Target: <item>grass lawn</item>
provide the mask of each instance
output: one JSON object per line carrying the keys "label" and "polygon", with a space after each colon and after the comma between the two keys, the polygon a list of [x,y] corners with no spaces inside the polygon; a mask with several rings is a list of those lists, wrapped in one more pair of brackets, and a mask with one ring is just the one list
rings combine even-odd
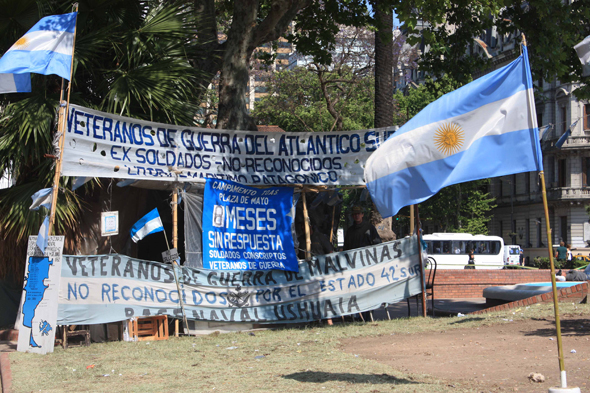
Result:
{"label": "grass lawn", "polygon": [[[371,360],[367,360],[340,350],[340,339],[347,338],[388,335],[398,335],[400,340],[419,340],[421,334],[430,334],[457,328],[474,328],[494,324],[506,324],[513,320],[536,318],[553,318],[553,304],[543,304],[524,308],[513,314],[512,311],[465,317],[425,318],[418,317],[371,323],[353,323],[328,325],[312,325],[305,327],[191,337],[171,338],[166,341],[138,342],[114,342],[67,349],[56,347],[54,353],[45,356],[21,353],[10,353],[14,392],[60,392],[65,391],[136,392],[297,392],[403,392],[473,392],[473,387],[454,381],[446,381],[426,375],[408,374]],[[560,314],[590,315],[590,306],[585,304],[560,303]],[[395,357],[395,348],[390,355]]]}

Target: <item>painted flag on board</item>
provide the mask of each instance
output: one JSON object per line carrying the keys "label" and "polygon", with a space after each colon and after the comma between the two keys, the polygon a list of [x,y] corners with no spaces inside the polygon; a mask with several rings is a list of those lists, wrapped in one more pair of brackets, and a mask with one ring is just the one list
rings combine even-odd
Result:
{"label": "painted flag on board", "polygon": [[29,73],[23,74],[4,74],[0,73],[0,94],[13,93],[26,93],[31,92],[31,81]]}
{"label": "painted flag on board", "polygon": [[583,66],[583,71],[584,69],[583,75],[586,76],[590,75],[590,35],[586,37],[586,38],[576,45],[574,47],[581,62]]}
{"label": "painted flag on board", "polygon": [[131,229],[130,234],[134,242],[137,242],[142,239],[148,235],[155,233],[165,231],[159,215],[157,208],[155,208],[135,223]]}
{"label": "painted flag on board", "polygon": [[565,142],[569,137],[571,135],[572,129],[576,126],[579,121],[579,119],[572,124],[570,126],[567,130],[558,140],[555,145],[557,148],[561,148]]}
{"label": "painted flag on board", "polygon": [[42,206],[48,209],[50,209],[52,201],[52,194],[53,188],[46,188],[38,191],[34,194],[31,197],[33,201],[29,209],[32,210],[38,210]]}
{"label": "painted flag on board", "polygon": [[452,184],[522,172],[542,170],[542,155],[538,138],[538,130],[533,95],[533,86],[528,59],[527,48],[523,46],[523,52],[519,58],[506,66],[484,76],[440,98],[426,107],[388,139],[369,157],[365,170],[366,185],[382,217],[394,216],[404,206],[420,203],[434,195],[441,189]]}
{"label": "painted flag on board", "polygon": [[44,254],[46,248],[48,244],[49,216],[46,216],[39,231],[36,244],[41,250]]}
{"label": "painted flag on board", "polygon": [[70,79],[70,74],[73,51],[74,35],[77,12],[66,14],[49,16],[41,19],[0,58],[0,73],[9,73],[16,74],[35,73],[47,75],[54,74],[68,80]]}

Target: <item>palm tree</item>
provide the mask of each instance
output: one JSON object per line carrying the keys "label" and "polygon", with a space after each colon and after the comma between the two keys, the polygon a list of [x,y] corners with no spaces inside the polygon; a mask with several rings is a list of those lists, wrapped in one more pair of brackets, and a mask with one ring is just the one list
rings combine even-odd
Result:
{"label": "palm tree", "polygon": [[[158,0],[131,1],[125,0],[82,0],[80,4],[77,28],[73,85],[71,102],[96,109],[153,121],[189,125],[193,124],[199,104],[194,94],[199,74],[187,60],[194,57],[193,42],[196,30],[190,2],[162,2]],[[9,172],[15,182],[13,186],[0,192],[0,279],[22,280],[27,237],[38,233],[44,215],[28,210],[32,194],[40,189],[51,186],[54,161],[47,154],[53,154],[52,142],[56,128],[56,109],[58,104],[61,82],[57,76],[32,75],[32,93],[24,94],[0,95],[0,174]],[[71,12],[71,3],[57,0],[0,0],[3,12],[0,18],[0,53],[4,52],[35,23],[43,16]],[[61,179],[56,216],[55,234],[76,233],[80,217],[85,210],[84,194],[69,190],[67,177]],[[65,252],[73,252],[74,242],[67,242]]]}

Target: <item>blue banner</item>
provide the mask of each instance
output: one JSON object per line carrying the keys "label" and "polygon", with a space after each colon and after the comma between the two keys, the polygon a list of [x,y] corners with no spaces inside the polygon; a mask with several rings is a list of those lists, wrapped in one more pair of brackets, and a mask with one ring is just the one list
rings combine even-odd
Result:
{"label": "blue banner", "polygon": [[293,221],[292,211],[293,197],[293,187],[277,187],[262,189],[253,188],[230,181],[223,180],[207,179],[204,195],[204,207],[202,216],[203,236],[203,268],[213,270],[277,270],[298,271],[298,264],[291,229]]}

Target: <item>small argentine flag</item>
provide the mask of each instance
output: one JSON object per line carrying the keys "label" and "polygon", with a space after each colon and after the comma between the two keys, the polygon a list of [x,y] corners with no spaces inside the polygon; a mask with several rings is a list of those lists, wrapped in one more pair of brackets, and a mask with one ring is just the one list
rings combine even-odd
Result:
{"label": "small argentine flag", "polygon": [[77,12],[66,14],[49,16],[41,19],[0,58],[0,73],[7,74],[22,74],[35,73],[47,75],[54,74],[68,80],[70,79],[70,74],[73,51],[74,35]]}
{"label": "small argentine flag", "polygon": [[425,108],[388,139],[369,157],[365,170],[365,179],[372,198],[382,216],[387,217],[395,215],[402,207],[427,200],[441,189],[450,185],[475,180],[523,172],[542,170],[542,155],[538,138],[538,130],[533,95],[533,86],[528,59],[527,48],[523,45],[523,53],[515,61],[464,86],[442,97]]}
{"label": "small argentine flag", "polygon": [[137,242],[142,239],[148,235],[159,232],[163,232],[164,228],[160,218],[158,210],[155,208],[135,223],[131,229],[130,234],[134,242]]}

